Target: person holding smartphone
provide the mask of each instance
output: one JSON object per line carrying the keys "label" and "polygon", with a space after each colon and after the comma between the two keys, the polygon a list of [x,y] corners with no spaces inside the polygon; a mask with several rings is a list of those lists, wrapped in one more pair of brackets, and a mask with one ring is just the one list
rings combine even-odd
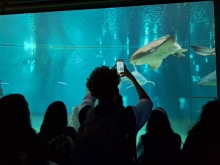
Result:
{"label": "person holding smartphone", "polygon": [[[135,164],[136,158],[136,137],[137,133],[147,121],[152,111],[153,103],[148,95],[144,90],[139,84],[124,64],[122,60],[117,60],[115,67],[111,68],[104,66],[98,67],[94,69],[87,80],[86,85],[89,91],[87,95],[84,98],[81,104],[78,116],[80,125],[84,126],[92,117],[90,116],[95,113],[94,117],[105,116],[112,112],[116,112],[121,110],[116,103],[116,99],[119,94],[118,86],[120,82],[120,76],[125,76],[129,78],[133,83],[139,97],[139,100],[136,105],[130,105],[124,108],[124,113],[120,117],[118,126],[122,130],[118,132],[124,132],[128,142],[124,145],[120,145],[128,147],[125,149],[114,150],[118,152],[125,151],[121,153],[112,153],[114,154],[122,155],[118,158],[122,160],[104,159],[105,152],[108,153],[109,149],[99,150],[98,144],[93,147],[89,146],[85,146],[81,147],[80,144],[76,150],[76,155],[75,159],[78,165],[83,164],[90,163],[95,160],[100,161],[100,159],[103,159],[102,165],[107,165],[112,164],[112,160],[116,165],[129,164]],[[96,133],[99,135],[96,139],[100,139],[101,133]],[[98,98],[98,104],[99,105],[95,106],[95,102]],[[95,140],[94,143],[101,142],[103,141]],[[86,142],[85,144],[93,144],[93,142]],[[116,120],[119,117],[115,115],[114,119]],[[95,146],[96,150],[89,149],[94,148]],[[88,133],[84,135],[89,135],[90,131]],[[117,140],[120,137],[115,137]],[[89,136],[87,140],[90,140]],[[110,139],[110,141],[114,138],[114,137]],[[99,153],[95,152],[102,151]],[[94,128],[93,133],[96,128]],[[85,137],[83,140],[87,139]]]}

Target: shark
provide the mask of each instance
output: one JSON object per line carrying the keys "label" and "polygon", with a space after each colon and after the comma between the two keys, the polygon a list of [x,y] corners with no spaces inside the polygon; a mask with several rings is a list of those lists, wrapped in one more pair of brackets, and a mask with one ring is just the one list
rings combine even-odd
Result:
{"label": "shark", "polygon": [[146,64],[153,70],[154,70],[160,67],[163,60],[171,54],[177,57],[182,57],[186,56],[181,53],[188,51],[186,50],[188,49],[184,49],[176,42],[176,38],[175,36],[171,36],[168,34],[158,39],[153,41],[138,49],[130,58],[130,63],[134,65],[141,65]]}
{"label": "shark", "polygon": [[[151,83],[154,87],[155,85],[155,83],[151,81],[149,81],[142,75],[138,72],[135,66],[136,65],[133,65],[134,69],[134,71],[130,73],[135,77],[135,78],[140,85],[142,86],[146,84],[147,83]],[[131,87],[134,86],[131,81],[131,80],[126,77],[122,77],[121,80],[121,84],[123,82],[127,82],[133,85],[128,86],[125,90],[126,90]]]}
{"label": "shark", "polygon": [[196,53],[203,56],[214,55],[216,55],[214,46],[213,48],[211,48],[200,46],[194,46],[192,45],[191,47],[195,52]]}
{"label": "shark", "polygon": [[217,83],[216,78],[216,70],[212,72],[211,73],[204,77],[200,80],[199,79],[198,85],[203,86],[216,86]]}
{"label": "shark", "polygon": [[[198,46],[192,45],[191,47],[195,52],[196,53],[203,56],[214,55],[216,55],[215,46],[212,46],[212,48],[202,46]],[[215,25],[213,25],[213,33],[215,33]],[[214,42],[215,44],[215,41]]]}

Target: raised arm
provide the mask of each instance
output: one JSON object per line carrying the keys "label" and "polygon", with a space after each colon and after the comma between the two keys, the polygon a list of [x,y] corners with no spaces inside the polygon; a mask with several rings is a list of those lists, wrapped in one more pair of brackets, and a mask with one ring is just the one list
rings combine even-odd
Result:
{"label": "raised arm", "polygon": [[132,109],[134,113],[136,120],[136,131],[139,131],[142,127],[148,120],[150,116],[152,111],[153,103],[148,95],[145,91],[139,84],[132,74],[128,71],[126,65],[124,70],[125,70],[122,74],[130,79],[133,83],[139,97],[140,98],[138,102],[135,106],[130,106]]}
{"label": "raised arm", "polygon": [[143,98],[149,98],[149,97],[142,87],[140,85],[135,78],[130,72],[127,68],[125,64],[124,67],[125,68],[123,73],[121,74],[127,77],[131,80],[134,85],[134,87],[135,87],[137,92],[140,99]]}

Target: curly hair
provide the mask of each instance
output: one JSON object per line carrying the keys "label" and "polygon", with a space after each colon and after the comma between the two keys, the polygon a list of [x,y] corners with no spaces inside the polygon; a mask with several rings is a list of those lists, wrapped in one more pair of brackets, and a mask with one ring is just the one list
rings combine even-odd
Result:
{"label": "curly hair", "polygon": [[106,66],[102,66],[94,69],[87,80],[87,81],[86,85],[89,90],[92,93],[90,94],[100,100],[110,99],[117,95],[119,93],[118,86],[120,82],[120,77],[115,68],[110,69],[110,68]]}
{"label": "curly hair", "polygon": [[198,121],[193,127],[191,130],[189,130],[188,134],[192,132],[204,132],[212,130],[212,129],[209,128],[216,128],[219,124],[220,126],[220,100],[213,100],[215,101],[210,101],[206,103],[208,104],[203,105],[201,112],[200,117]]}
{"label": "curly hair", "polygon": [[123,105],[123,98],[119,93],[116,98],[116,102],[117,106],[121,108],[125,108]]}

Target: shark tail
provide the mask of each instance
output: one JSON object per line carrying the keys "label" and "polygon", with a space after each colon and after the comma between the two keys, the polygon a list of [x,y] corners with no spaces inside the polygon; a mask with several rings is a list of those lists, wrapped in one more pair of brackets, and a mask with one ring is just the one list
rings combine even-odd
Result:
{"label": "shark tail", "polygon": [[147,83],[151,83],[154,87],[155,85],[155,83],[151,81],[147,81]]}
{"label": "shark tail", "polygon": [[129,88],[135,85],[131,85],[127,87],[124,91],[125,91]]}

